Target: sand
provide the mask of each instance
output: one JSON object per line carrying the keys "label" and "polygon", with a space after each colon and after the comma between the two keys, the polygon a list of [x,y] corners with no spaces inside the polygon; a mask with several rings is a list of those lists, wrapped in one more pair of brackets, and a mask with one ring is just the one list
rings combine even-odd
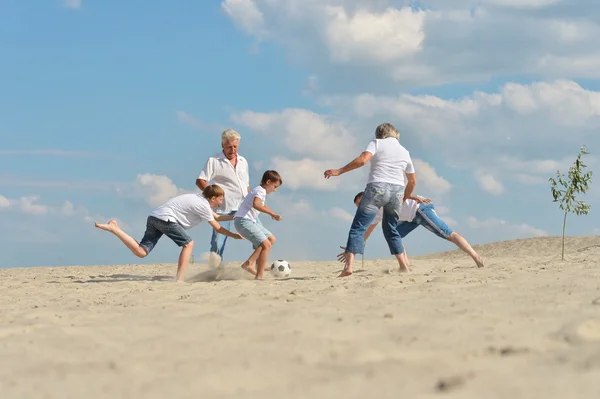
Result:
{"label": "sand", "polygon": [[412,274],[387,274],[387,268],[395,266],[393,259],[368,260],[363,270],[346,279],[335,278],[341,266],[336,262],[296,262],[291,278],[278,280],[268,275],[265,281],[255,282],[233,263],[226,264],[215,282],[216,271],[205,264],[190,264],[187,283],[174,283],[175,264],[0,269],[1,314],[0,319],[0,390],[2,398],[366,398],[600,398],[600,237],[570,237],[567,242],[567,261],[560,261],[559,238],[540,238],[496,243],[475,247],[489,259],[487,267],[479,270],[465,254],[454,252],[412,258]]}

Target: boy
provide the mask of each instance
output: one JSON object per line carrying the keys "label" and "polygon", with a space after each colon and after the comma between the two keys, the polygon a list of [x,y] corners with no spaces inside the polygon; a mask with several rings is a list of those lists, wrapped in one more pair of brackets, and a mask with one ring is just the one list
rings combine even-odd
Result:
{"label": "boy", "polygon": [[[398,220],[397,230],[402,239],[420,225],[421,225],[438,236],[453,243],[466,253],[472,257],[478,267],[484,267],[485,260],[472,248],[465,238],[448,227],[439,217],[435,211],[434,205],[430,199],[414,195],[410,195],[403,203],[400,212]],[[378,224],[382,219],[382,212],[380,211],[366,231],[364,237],[365,242]],[[355,197],[354,202],[357,207],[360,203],[363,192],[359,192]],[[343,261],[343,253],[338,255],[338,260]]]}
{"label": "boy", "polygon": [[[264,276],[264,271],[271,248],[275,241],[275,236],[263,226],[258,217],[260,212],[270,215],[273,219],[278,221],[283,220],[281,216],[270,209],[265,203],[266,195],[276,191],[278,187],[282,184],[281,176],[275,170],[267,170],[263,175],[260,185],[252,189],[241,204],[239,209],[234,216],[234,224],[237,230],[243,237],[251,242],[255,250],[245,263],[242,264],[242,268],[255,275],[255,279],[262,280]],[[258,261],[258,266],[256,271],[254,265]]]}
{"label": "boy", "polygon": [[202,193],[184,194],[173,198],[150,213],[147,219],[146,231],[142,239],[139,243],[120,228],[114,219],[105,224],[95,223],[95,227],[112,233],[120,239],[134,255],[143,258],[149,254],[163,234],[167,236],[182,248],[179,258],[176,281],[183,281],[186,268],[193,248],[194,242],[186,231],[203,221],[208,222],[218,233],[226,235],[235,239],[243,239],[241,235],[233,233],[219,225],[217,221],[232,220],[233,216],[220,216],[212,211],[221,205],[224,199],[224,192],[222,188],[216,185],[210,185],[205,188]]}

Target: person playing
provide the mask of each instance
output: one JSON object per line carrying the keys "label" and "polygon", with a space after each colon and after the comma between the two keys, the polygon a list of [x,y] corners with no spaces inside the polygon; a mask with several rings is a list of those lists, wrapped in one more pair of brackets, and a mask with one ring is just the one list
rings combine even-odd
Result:
{"label": "person playing", "polygon": [[[339,277],[346,277],[352,274],[352,264],[356,253],[363,254],[364,250],[364,235],[380,208],[383,208],[383,232],[391,253],[396,257],[401,271],[408,271],[408,266],[402,254],[404,250],[401,238],[396,229],[398,218],[395,209],[399,208],[403,201],[411,195],[416,184],[416,176],[414,166],[409,153],[399,142],[399,133],[393,125],[388,123],[382,123],[375,129],[375,137],[361,154],[349,163],[340,169],[332,169],[324,171],[324,177],[328,179],[361,167],[371,160],[371,166],[369,176],[364,195],[360,203],[352,223],[348,236],[345,253],[345,266]],[[407,184],[404,177],[406,173]]]}
{"label": "person playing", "polygon": [[[196,180],[196,185],[200,190],[204,190],[211,182],[222,187],[225,193],[225,198],[223,203],[216,211],[217,214],[232,216],[235,214],[244,198],[250,190],[249,181],[249,169],[247,160],[238,153],[239,144],[241,137],[239,133],[232,129],[228,129],[221,133],[221,141],[222,151],[210,157]],[[226,241],[228,236],[221,234],[214,230],[211,237],[210,248],[210,252],[216,252],[222,259],[224,253]],[[231,221],[227,221],[222,224],[227,229],[231,228]]]}
{"label": "person playing", "polygon": [[[419,226],[422,226],[436,235],[453,243],[471,257],[475,262],[478,267],[484,267],[486,261],[471,246],[465,238],[458,233],[452,230],[436,213],[434,205],[430,198],[425,198],[415,195],[411,195],[402,205],[399,217],[399,222],[397,229],[402,238],[406,237],[409,233]],[[383,217],[383,212],[380,210],[371,224],[366,231],[364,237],[365,244],[371,234]],[[354,199],[354,203],[358,207],[362,198],[363,192],[359,192]],[[342,261],[344,258],[344,252],[338,255],[338,260]],[[408,260],[406,257],[406,262],[408,265]]]}
{"label": "person playing", "polygon": [[[275,192],[282,183],[282,179],[278,172],[272,170],[268,170],[263,173],[260,185],[252,189],[246,197],[234,217],[234,225],[237,231],[246,239],[252,243],[254,251],[248,259],[243,263],[241,267],[246,270],[255,275],[255,279],[263,279],[268,256],[272,246],[275,242],[275,236],[263,226],[259,219],[259,213],[264,213],[271,216],[273,220],[281,221],[282,217],[270,209],[265,203],[266,195]],[[255,271],[254,266],[258,261],[258,266]]]}
{"label": "person playing", "polygon": [[185,232],[203,221],[208,222],[215,231],[236,239],[243,239],[240,234],[231,232],[220,225],[217,221],[226,220],[232,220],[234,216],[220,216],[212,211],[221,205],[224,199],[224,190],[217,185],[209,185],[200,193],[184,194],[173,198],[151,212],[147,219],[146,230],[142,239],[139,243],[120,228],[114,219],[105,224],[95,223],[95,227],[112,233],[120,239],[134,255],[143,258],[149,254],[162,236],[164,234],[176,243],[182,249],[179,257],[176,277],[177,281],[183,281],[185,272],[194,244],[192,238]]}

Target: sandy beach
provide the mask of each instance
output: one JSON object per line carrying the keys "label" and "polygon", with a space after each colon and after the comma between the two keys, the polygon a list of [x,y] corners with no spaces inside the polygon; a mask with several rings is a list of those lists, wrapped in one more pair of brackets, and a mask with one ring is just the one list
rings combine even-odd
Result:
{"label": "sandy beach", "polygon": [[265,281],[255,282],[232,261],[219,272],[200,262],[189,266],[186,283],[174,283],[175,264],[0,269],[1,314],[0,319],[0,390],[2,399],[25,398],[386,398],[414,397],[481,398],[599,398],[600,390],[600,237],[568,237],[566,261],[560,261],[560,238],[552,237],[501,242],[474,247],[489,260],[486,267],[478,270],[468,256],[458,251],[411,258],[412,274],[387,273],[396,264],[393,259],[368,260],[362,270],[359,256],[354,276],[338,279],[339,262],[293,262],[291,278],[277,280],[268,274]]}

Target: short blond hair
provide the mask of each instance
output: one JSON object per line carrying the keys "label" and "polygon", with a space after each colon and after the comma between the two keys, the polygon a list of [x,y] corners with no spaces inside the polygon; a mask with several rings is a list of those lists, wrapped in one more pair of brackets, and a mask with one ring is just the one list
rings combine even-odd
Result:
{"label": "short blond hair", "polygon": [[225,195],[225,193],[223,189],[219,186],[215,184],[206,187],[202,192],[203,196],[207,199],[209,199],[215,197],[220,197]]}
{"label": "short blond hair", "polygon": [[376,127],[375,134],[376,139],[383,139],[387,138],[392,137],[399,139],[400,135],[398,131],[392,124],[388,123],[383,123]]}

